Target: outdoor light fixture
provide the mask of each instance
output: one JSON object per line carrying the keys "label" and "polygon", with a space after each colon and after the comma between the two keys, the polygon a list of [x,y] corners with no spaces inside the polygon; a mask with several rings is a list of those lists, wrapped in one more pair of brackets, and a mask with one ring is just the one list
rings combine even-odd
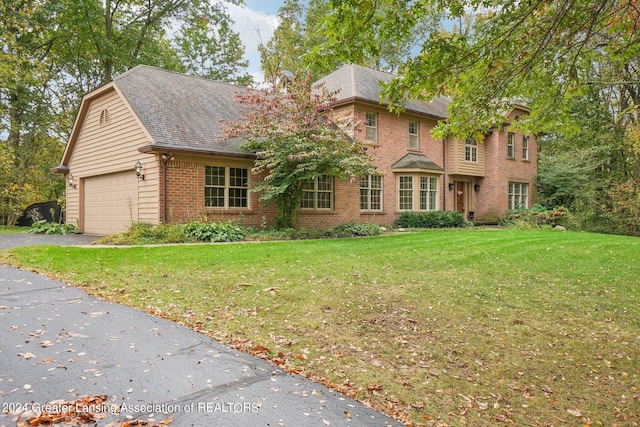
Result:
{"label": "outdoor light fixture", "polygon": [[143,168],[142,164],[137,160],[135,165],[135,169],[136,175],[137,176],[139,180],[144,181],[145,179],[145,175],[141,173]]}
{"label": "outdoor light fixture", "polygon": [[74,183],[74,178],[72,174],[70,173],[68,174],[68,178],[69,188],[77,189],[77,184]]}
{"label": "outdoor light fixture", "polygon": [[449,190],[453,190],[454,188],[454,183],[452,182],[451,181],[448,185]]}
{"label": "outdoor light fixture", "polygon": [[480,184],[475,184],[474,187],[474,189],[477,193],[480,189]]}

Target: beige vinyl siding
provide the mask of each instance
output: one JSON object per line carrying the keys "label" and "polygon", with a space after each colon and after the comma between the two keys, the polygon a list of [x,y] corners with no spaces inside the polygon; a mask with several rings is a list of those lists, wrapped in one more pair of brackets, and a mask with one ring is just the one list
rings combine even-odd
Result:
{"label": "beige vinyl siding", "polygon": [[[137,149],[149,143],[148,136],[132,111],[115,90],[111,89],[82,104],[87,110],[81,123],[76,123],[77,138],[74,142],[75,148],[68,164],[71,172],[79,185],[78,190],[67,188],[67,222],[83,226],[80,218],[82,211],[80,196],[84,179],[118,172],[131,171],[129,179],[138,186],[138,209],[136,221],[159,223],[159,165],[155,155],[139,153]],[[143,165],[144,181],[138,181],[133,166],[138,159]],[[103,109],[108,109],[110,121],[100,125],[100,117]]]}
{"label": "beige vinyl siding", "polygon": [[447,163],[446,167],[448,175],[462,175],[484,177],[485,175],[485,159],[486,157],[485,142],[478,142],[477,149],[478,149],[477,162],[471,162],[465,161],[465,140],[449,140],[447,143]]}

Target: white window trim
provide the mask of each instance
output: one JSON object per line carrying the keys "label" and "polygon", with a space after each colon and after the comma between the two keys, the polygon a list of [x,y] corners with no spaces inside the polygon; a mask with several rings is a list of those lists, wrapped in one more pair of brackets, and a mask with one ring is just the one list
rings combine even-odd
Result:
{"label": "white window trim", "polygon": [[[469,137],[465,142],[465,162],[474,163],[478,163],[478,144],[476,140]],[[466,154],[469,153],[469,156]]]}

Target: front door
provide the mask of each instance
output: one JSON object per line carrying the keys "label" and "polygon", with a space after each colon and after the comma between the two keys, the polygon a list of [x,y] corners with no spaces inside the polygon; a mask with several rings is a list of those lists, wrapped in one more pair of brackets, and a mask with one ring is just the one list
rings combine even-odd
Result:
{"label": "front door", "polygon": [[466,183],[464,182],[456,182],[456,210],[461,213],[465,213],[466,208],[465,203],[465,191]]}

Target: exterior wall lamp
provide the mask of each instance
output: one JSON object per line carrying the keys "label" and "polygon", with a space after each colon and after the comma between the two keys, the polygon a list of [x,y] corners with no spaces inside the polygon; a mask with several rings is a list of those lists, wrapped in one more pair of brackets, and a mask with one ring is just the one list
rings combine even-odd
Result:
{"label": "exterior wall lamp", "polygon": [[68,184],[69,188],[77,189],[77,185],[74,181],[74,177],[70,172],[68,175]]}
{"label": "exterior wall lamp", "polygon": [[451,189],[451,192],[454,188],[454,184],[453,182],[449,182],[448,187],[450,191]]}
{"label": "exterior wall lamp", "polygon": [[480,184],[475,184],[474,187],[474,191],[478,192],[479,190],[480,192]]}
{"label": "exterior wall lamp", "polygon": [[139,180],[143,181],[145,180],[145,176],[142,172],[143,167],[141,163],[137,159],[135,166],[134,165],[136,174]]}

